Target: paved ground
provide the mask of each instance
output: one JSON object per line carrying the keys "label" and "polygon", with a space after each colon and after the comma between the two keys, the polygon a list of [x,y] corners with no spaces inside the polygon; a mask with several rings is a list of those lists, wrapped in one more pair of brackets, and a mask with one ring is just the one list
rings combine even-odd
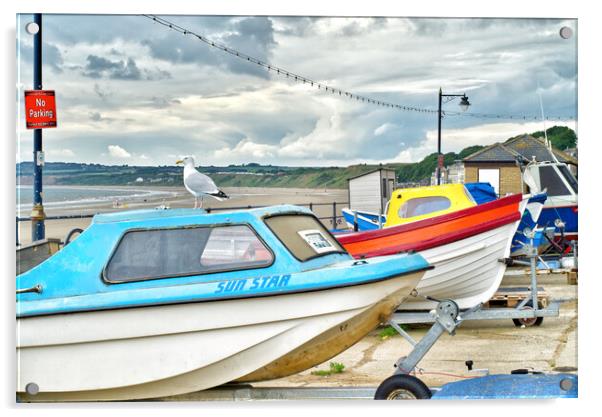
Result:
{"label": "paved ground", "polygon": [[[511,320],[495,321],[475,321],[463,323],[455,336],[444,335],[418,366],[424,370],[420,378],[430,386],[436,386],[459,379],[458,376],[469,376],[464,361],[473,359],[475,369],[486,368],[492,373],[507,373],[516,368],[530,368],[547,371],[577,369],[577,285],[568,285],[564,274],[540,275],[539,286],[543,286],[552,298],[571,299],[562,304],[559,317],[546,318],[540,327],[516,328]],[[408,354],[412,347],[399,335],[382,339],[377,329],[351,348],[331,360],[345,365],[344,372],[325,376],[312,375],[312,371],[329,369],[328,363],[287,378],[254,384],[258,387],[375,386],[392,374],[395,361],[400,357]],[[504,279],[502,286],[524,286],[529,284],[529,276],[514,269]],[[415,339],[421,338],[427,331],[427,326],[412,326],[408,332]]]}

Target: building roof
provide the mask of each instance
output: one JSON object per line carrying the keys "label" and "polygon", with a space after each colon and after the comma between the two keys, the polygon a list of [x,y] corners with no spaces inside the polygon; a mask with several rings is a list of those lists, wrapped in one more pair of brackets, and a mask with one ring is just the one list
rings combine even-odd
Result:
{"label": "building roof", "polygon": [[395,172],[395,169],[391,168],[381,167],[358,175],[352,176],[354,177],[347,178],[347,181],[351,181],[351,180],[359,178],[367,175],[372,174],[376,172],[383,171],[388,171]]}
{"label": "building roof", "polygon": [[[510,139],[504,143],[496,143],[474,153],[463,159],[464,162],[506,162],[513,163],[518,159],[526,159],[530,161],[534,158],[541,162],[554,160],[551,152],[545,144],[543,139],[537,138],[530,135],[523,135]],[[578,163],[577,159],[557,149],[553,149],[554,154],[560,162],[577,165]]]}

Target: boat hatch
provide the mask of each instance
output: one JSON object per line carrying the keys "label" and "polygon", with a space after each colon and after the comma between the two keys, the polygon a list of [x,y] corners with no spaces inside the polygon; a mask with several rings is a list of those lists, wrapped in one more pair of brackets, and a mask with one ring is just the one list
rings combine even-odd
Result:
{"label": "boat hatch", "polygon": [[103,272],[104,279],[113,283],[205,274],[209,273],[266,267],[272,264],[274,256],[249,225],[225,225],[213,227],[194,227],[159,229],[132,230],[125,233],[121,239]]}
{"label": "boat hatch", "polygon": [[347,253],[337,241],[315,217],[311,215],[301,214],[286,214],[265,217],[265,223],[295,258],[303,262],[320,256],[335,253]]}
{"label": "boat hatch", "polygon": [[577,192],[577,183],[573,176],[568,171],[567,167],[563,165],[556,166],[551,164],[549,165],[545,165],[539,166],[539,180],[541,189],[546,189],[548,196],[552,197],[557,196],[563,196],[570,195]]}

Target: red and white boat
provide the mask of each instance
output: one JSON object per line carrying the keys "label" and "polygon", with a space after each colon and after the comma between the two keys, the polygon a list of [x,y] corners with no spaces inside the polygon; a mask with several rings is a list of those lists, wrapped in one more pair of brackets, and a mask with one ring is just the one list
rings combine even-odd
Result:
{"label": "red and white boat", "polygon": [[421,310],[435,308],[436,302],[425,299],[426,296],[436,299],[452,299],[463,309],[488,301],[498,289],[506,268],[505,263],[500,260],[509,256],[512,241],[528,201],[528,197],[517,194],[469,208],[414,222],[382,229],[337,235],[336,237],[346,250],[356,258],[366,258],[388,255],[405,251],[417,251],[435,268],[427,272],[417,286],[417,296],[408,298],[400,308],[404,310]]}

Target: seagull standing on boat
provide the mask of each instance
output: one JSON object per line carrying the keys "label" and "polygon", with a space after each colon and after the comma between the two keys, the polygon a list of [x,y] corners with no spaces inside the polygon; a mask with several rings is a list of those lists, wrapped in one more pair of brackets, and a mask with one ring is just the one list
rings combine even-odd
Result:
{"label": "seagull standing on boat", "polygon": [[[202,208],[204,195],[208,195],[220,201],[229,198],[223,191],[219,190],[211,178],[199,172],[195,168],[195,163],[192,156],[187,156],[180,160],[176,161],[176,164],[184,164],[183,175],[184,186],[195,198],[195,204],[194,208]],[[197,203],[200,197],[200,205]]]}

